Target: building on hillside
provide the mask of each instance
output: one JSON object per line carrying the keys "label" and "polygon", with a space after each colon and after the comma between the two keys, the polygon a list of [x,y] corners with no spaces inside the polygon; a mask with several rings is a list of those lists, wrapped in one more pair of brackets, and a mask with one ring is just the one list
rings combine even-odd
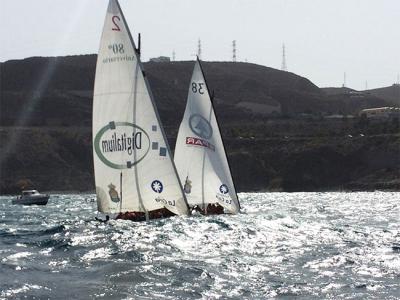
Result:
{"label": "building on hillside", "polygon": [[269,116],[267,115],[273,116],[280,115],[281,113],[281,104],[277,102],[273,102],[268,104],[264,103],[258,103],[247,101],[242,101],[234,105],[238,108],[242,108],[246,109],[255,114]]}
{"label": "building on hillside", "polygon": [[374,108],[364,109],[359,112],[360,117],[364,116],[367,118],[385,119],[394,118],[399,118],[400,116],[400,108],[394,107],[380,107],[378,108]]}
{"label": "building on hillside", "polygon": [[332,115],[328,115],[324,116],[324,119],[353,119],[354,117],[354,115],[348,114],[349,115],[341,114],[330,114]]}
{"label": "building on hillside", "polygon": [[170,57],[164,56],[160,56],[155,58],[150,58],[150,62],[170,62]]}

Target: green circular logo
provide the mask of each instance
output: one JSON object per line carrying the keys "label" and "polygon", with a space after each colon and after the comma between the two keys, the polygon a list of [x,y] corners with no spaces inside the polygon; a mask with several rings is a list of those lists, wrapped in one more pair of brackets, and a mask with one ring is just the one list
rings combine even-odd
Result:
{"label": "green circular logo", "polygon": [[104,164],[115,169],[128,169],[142,161],[148,153],[150,149],[150,140],[149,136],[144,129],[134,124],[127,122],[111,122],[100,129],[96,135],[94,141],[94,148],[97,155]]}

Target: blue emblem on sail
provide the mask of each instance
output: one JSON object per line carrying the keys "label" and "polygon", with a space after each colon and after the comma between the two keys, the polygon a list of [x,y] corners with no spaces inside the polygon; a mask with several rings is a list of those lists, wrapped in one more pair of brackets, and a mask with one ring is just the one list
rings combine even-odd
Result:
{"label": "blue emblem on sail", "polygon": [[190,116],[189,121],[189,125],[193,133],[194,133],[202,138],[206,139],[210,139],[212,136],[213,132],[212,128],[210,124],[205,118],[198,114],[194,114]]}
{"label": "blue emblem on sail", "polygon": [[229,191],[228,186],[226,184],[222,184],[219,189],[222,194],[227,194]]}
{"label": "blue emblem on sail", "polygon": [[162,156],[166,156],[167,154],[167,149],[164,147],[160,147],[159,151],[159,155]]}
{"label": "blue emblem on sail", "polygon": [[163,185],[160,180],[155,180],[151,183],[151,187],[153,191],[157,193],[161,193],[163,190]]}

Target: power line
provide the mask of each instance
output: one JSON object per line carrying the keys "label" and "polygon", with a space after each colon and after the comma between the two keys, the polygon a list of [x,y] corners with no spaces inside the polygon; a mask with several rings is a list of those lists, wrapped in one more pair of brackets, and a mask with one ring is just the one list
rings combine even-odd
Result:
{"label": "power line", "polygon": [[343,85],[342,86],[343,88],[347,87],[346,84],[346,72],[344,72]]}
{"label": "power line", "polygon": [[235,62],[236,62],[236,40],[233,40],[232,43],[232,61]]}
{"label": "power line", "polygon": [[199,38],[198,42],[198,46],[197,55],[200,60],[201,58],[202,50],[201,45],[201,41]]}
{"label": "power line", "polygon": [[287,71],[286,57],[285,48],[285,44],[283,44],[282,47],[282,61],[281,70],[283,71]]}

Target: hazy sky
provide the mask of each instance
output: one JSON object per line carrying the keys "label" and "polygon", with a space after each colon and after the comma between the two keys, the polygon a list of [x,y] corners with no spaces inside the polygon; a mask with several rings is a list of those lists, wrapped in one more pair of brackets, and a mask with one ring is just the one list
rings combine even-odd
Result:
{"label": "hazy sky", "polygon": [[[142,60],[161,55],[171,56],[174,49],[178,60],[191,60],[196,52],[198,38],[202,43],[202,59],[208,61],[232,60],[232,39],[237,41],[237,59],[280,69],[282,57],[282,42],[286,44],[287,70],[308,78],[319,86],[342,86],[344,71],[347,75],[347,86],[363,90],[368,82],[368,89],[394,84],[400,71],[400,0],[196,0],[119,0],[133,36],[142,33]],[[36,56],[52,56],[97,53],[108,0],[0,0],[0,61]]]}

